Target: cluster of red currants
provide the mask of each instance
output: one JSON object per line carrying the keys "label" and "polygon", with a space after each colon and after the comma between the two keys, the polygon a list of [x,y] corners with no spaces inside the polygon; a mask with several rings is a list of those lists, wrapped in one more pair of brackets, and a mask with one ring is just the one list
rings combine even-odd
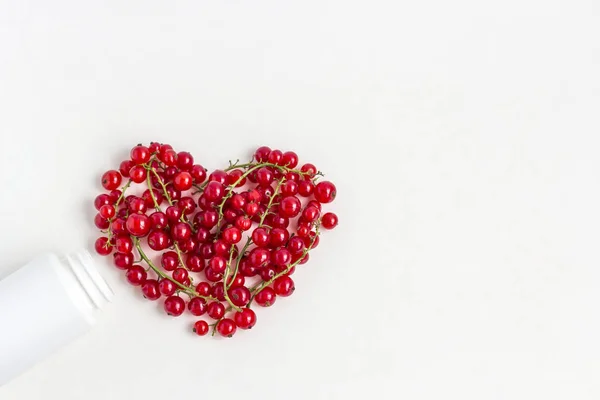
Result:
{"label": "cluster of red currants", "polygon": [[[113,254],[115,267],[126,271],[127,282],[140,288],[146,299],[157,300],[164,296],[164,310],[171,316],[181,316],[187,308],[191,314],[198,317],[207,314],[212,324],[203,319],[194,323],[194,332],[202,337],[210,331],[230,338],[238,329],[250,329],[256,324],[256,314],[251,308],[253,303],[266,308],[273,305],[278,297],[289,297],[295,289],[291,276],[297,267],[308,261],[310,251],[319,245],[320,228],[333,229],[338,223],[338,217],[332,212],[323,213],[321,205],[330,203],[336,198],[336,188],[332,182],[318,180],[323,176],[314,165],[307,163],[298,168],[298,156],[293,151],[284,152],[263,146],[257,149],[250,163],[231,163],[225,170],[216,170],[209,174],[188,152],[176,152],[167,144],[152,143],[148,146],[138,145],[131,150],[130,159],[123,161],[117,170],[107,171],[102,177],[102,186],[108,191],[95,198],[95,224],[106,236],[96,239],[95,250],[102,255]],[[141,188],[137,194],[127,194],[134,183]],[[121,188],[123,177],[128,180]]]}

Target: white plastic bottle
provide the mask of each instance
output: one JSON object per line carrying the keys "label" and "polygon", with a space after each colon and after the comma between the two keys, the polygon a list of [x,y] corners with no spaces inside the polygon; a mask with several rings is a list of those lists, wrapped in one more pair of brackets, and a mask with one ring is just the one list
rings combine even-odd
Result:
{"label": "white plastic bottle", "polygon": [[60,257],[50,254],[40,256],[7,277],[0,281],[0,387],[4,384],[53,352],[90,329],[95,322],[95,315],[113,297],[113,292],[95,268],[93,259],[86,250]]}

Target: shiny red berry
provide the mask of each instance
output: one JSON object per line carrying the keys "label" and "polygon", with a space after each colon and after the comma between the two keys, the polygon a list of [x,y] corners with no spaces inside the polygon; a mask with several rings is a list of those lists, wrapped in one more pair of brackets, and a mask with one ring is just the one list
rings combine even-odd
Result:
{"label": "shiny red berry", "polygon": [[99,237],[95,242],[95,249],[97,253],[104,256],[109,255],[112,251],[112,247],[109,242],[108,238],[104,237]]}
{"label": "shiny red berry", "polygon": [[334,213],[329,212],[325,214],[324,214],[321,219],[321,225],[326,229],[331,229],[335,228],[338,224],[338,218],[336,214]]}
{"label": "shiny red berry", "polygon": [[150,160],[151,154],[150,150],[145,146],[141,145],[138,145],[133,148],[130,153],[130,156],[133,163],[138,165],[147,163]]}
{"label": "shiny red berry", "polygon": [[315,199],[321,203],[331,203],[335,199],[336,195],[336,189],[335,185],[331,182],[327,181],[324,181],[317,184],[314,189],[314,193]]}
{"label": "shiny red berry", "polygon": [[189,190],[192,186],[193,182],[193,179],[190,173],[185,171],[181,171],[183,172],[180,172],[176,175],[175,176],[173,180],[173,184],[176,190],[181,191],[185,191]]}
{"label": "shiny red berry", "polygon": [[107,190],[113,190],[118,188],[121,183],[122,179],[122,178],[119,172],[115,170],[110,170],[103,174],[101,181],[103,187]]}
{"label": "shiny red berry", "polygon": [[200,321],[195,322],[193,330],[193,332],[200,336],[204,336],[208,333],[209,329],[209,324],[205,321],[204,320],[200,320]]}
{"label": "shiny red berry", "polygon": [[270,287],[266,287],[256,294],[255,298],[255,302],[259,305],[263,307],[269,307],[271,306],[275,303],[276,299],[276,294],[274,290]]}
{"label": "shiny red berry", "polygon": [[143,283],[142,288],[142,292],[144,297],[148,299],[153,301],[156,300],[161,297],[161,293],[159,289],[159,284],[157,280],[153,279],[148,279]]}
{"label": "shiny red berry", "polygon": [[273,283],[273,288],[277,295],[278,296],[287,297],[291,295],[295,290],[294,281],[288,276],[284,275],[276,279]]}
{"label": "shiny red berry", "polygon": [[194,297],[188,304],[188,308],[191,314],[196,316],[200,316],[206,313],[207,305],[205,300],[198,297]]}
{"label": "shiny red berry", "polygon": [[128,282],[132,285],[136,286],[140,286],[146,281],[147,277],[147,273],[143,267],[139,265],[133,265],[127,270],[126,274],[126,278]]}
{"label": "shiny red berry", "polygon": [[128,232],[133,235],[139,237],[145,236],[149,232],[151,225],[148,216],[141,214],[132,214],[127,218],[126,223],[126,227]]}
{"label": "shiny red berry", "polygon": [[232,319],[226,318],[218,322],[216,328],[220,335],[224,337],[232,337],[235,333],[237,328],[236,327],[235,323]]}
{"label": "shiny red berry", "polygon": [[207,309],[207,313],[209,317],[215,320],[221,319],[224,316],[225,312],[225,307],[222,303],[218,302],[215,301],[208,304]]}
{"label": "shiny red berry", "polygon": [[251,329],[256,323],[256,315],[254,311],[248,308],[243,308],[242,310],[235,313],[234,318],[235,324],[241,329]]}
{"label": "shiny red berry", "polygon": [[164,305],[164,309],[168,315],[175,316],[180,316],[185,310],[185,301],[181,298],[177,296],[170,296],[165,300]]}

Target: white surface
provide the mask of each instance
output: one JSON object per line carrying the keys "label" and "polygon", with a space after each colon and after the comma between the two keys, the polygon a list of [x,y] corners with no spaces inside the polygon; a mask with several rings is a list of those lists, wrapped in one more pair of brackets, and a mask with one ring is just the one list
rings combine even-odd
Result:
{"label": "white surface", "polygon": [[117,292],[103,322],[91,333],[0,390],[1,400],[63,399],[112,400],[183,398],[306,399],[600,399],[600,323],[599,210],[600,4],[596,1],[337,1],[127,1],[14,1],[0,1],[0,204],[2,272],[8,272],[43,250],[65,251],[93,243],[92,204],[100,174],[120,160],[134,144],[158,139],[189,150],[207,167],[221,166],[229,158],[247,157],[254,147],[264,144],[298,151],[302,160],[313,161],[336,183],[340,193],[332,207],[340,216],[340,228],[324,236],[309,265],[296,273],[296,295],[260,312],[256,328],[231,340],[199,339],[188,333],[185,322],[169,319],[133,291],[107,261],[103,272]]}

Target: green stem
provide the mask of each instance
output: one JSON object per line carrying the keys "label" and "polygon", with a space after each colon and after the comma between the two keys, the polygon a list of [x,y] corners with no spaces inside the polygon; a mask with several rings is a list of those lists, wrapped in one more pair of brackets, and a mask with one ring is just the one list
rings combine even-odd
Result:
{"label": "green stem", "polygon": [[[229,274],[231,263],[233,256],[233,250],[236,244],[232,244],[230,251],[230,256],[226,266],[226,269],[224,274],[223,281],[224,296],[228,303],[229,303],[230,307],[234,308],[237,311],[241,311],[241,309],[232,303],[232,302],[229,297],[228,292],[227,280],[229,276]],[[236,274],[237,272],[237,267],[236,269]]]}

